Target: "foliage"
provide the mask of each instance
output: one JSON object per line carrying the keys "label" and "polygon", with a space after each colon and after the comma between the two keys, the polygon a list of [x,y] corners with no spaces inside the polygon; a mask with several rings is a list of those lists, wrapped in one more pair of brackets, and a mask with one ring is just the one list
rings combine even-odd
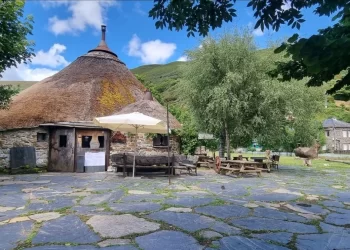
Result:
{"label": "foliage", "polygon": [[25,63],[29,61],[32,56],[34,56],[33,51],[33,47],[34,43],[27,40],[27,36],[32,34],[33,25],[32,27],[33,19],[31,16],[23,17],[23,10],[25,2],[24,0],[17,0],[15,1],[1,1],[0,4],[0,50],[0,77],[3,72],[9,67],[16,66],[21,63]]}
{"label": "foliage", "polygon": [[[203,47],[194,50],[187,53],[190,60],[184,68],[184,73],[183,92],[194,115],[196,122],[201,130],[218,135],[224,130],[227,137],[235,138],[231,141],[235,146],[249,145],[254,137],[256,129],[262,125],[265,118],[261,116],[259,111],[261,107],[259,100],[263,98],[262,93],[262,86],[260,83],[264,77],[265,64],[255,55],[256,48],[253,42],[253,38],[248,30],[241,32],[235,30],[233,34],[225,33],[218,41],[211,37],[202,42]],[[231,149],[228,144],[228,151]]]}
{"label": "foliage", "polygon": [[[347,52],[350,48],[350,6],[348,1],[342,0],[295,0],[291,1],[287,0],[249,0],[247,6],[252,8],[254,12],[254,16],[257,20],[254,28],[259,28],[262,30],[271,28],[276,31],[284,24],[299,29],[304,21],[303,17],[302,10],[308,8],[314,8],[315,15],[322,16],[327,16],[334,15],[333,20],[338,22],[332,26],[319,30],[318,34],[312,36],[308,38],[299,38],[298,34],[295,34],[274,51],[278,53],[285,51],[292,60],[285,62],[279,62],[277,68],[271,72],[271,75],[287,82],[293,78],[299,80],[309,76],[307,86],[319,86],[335,78],[340,72],[345,71],[345,73],[327,93],[334,93],[350,83],[350,74],[349,69],[350,63],[350,56]],[[187,28],[188,36],[194,36],[194,32],[199,32],[199,35],[206,36],[211,28],[214,29],[222,26],[222,22],[230,22],[236,15],[236,10],[234,7],[236,0],[213,1],[209,0],[195,0],[191,1],[183,0],[172,1],[162,0],[155,0],[154,7],[150,10],[149,16],[159,20],[155,22],[156,28],[180,29]]]}
{"label": "foliage", "polygon": [[[149,12],[149,16],[157,20],[155,24],[156,28],[162,29],[167,27],[170,31],[174,29],[178,31],[186,27],[189,36],[194,36],[194,32],[199,32],[199,35],[206,36],[210,29],[215,29],[221,27],[223,22],[231,22],[236,15],[236,9],[233,7],[237,0],[223,0],[219,1],[203,0],[192,0],[194,1],[182,0],[171,1],[165,0],[155,0],[153,8]],[[336,16],[341,17],[347,12],[343,10],[344,6],[348,7],[347,1],[321,0],[296,0],[292,1],[286,0],[250,0],[247,4],[254,12],[254,17],[258,19],[254,27],[263,30],[266,28],[271,28],[278,31],[282,24],[286,24],[295,28],[300,29],[302,23],[305,21],[301,12],[304,9],[316,6],[314,13],[321,16],[329,15],[341,9]]]}
{"label": "foliage", "polygon": [[8,108],[11,101],[11,97],[19,92],[19,88],[14,88],[13,86],[7,85],[0,85],[0,110],[2,109],[6,109]]}
{"label": "foliage", "polygon": [[305,86],[304,82],[297,82],[295,81],[283,83],[269,79],[264,84],[263,94],[270,97],[261,100],[261,107],[270,107],[261,111],[266,112],[265,116],[268,117],[266,121],[273,124],[273,126],[268,125],[262,126],[258,133],[257,137],[259,144],[266,148],[274,150],[283,150],[291,152],[295,148],[298,143],[305,146],[309,146],[315,143],[315,139],[320,139],[320,133],[323,133],[322,123],[315,119],[318,114],[324,110],[324,89],[320,88],[310,87]]}
{"label": "foliage", "polygon": [[190,112],[187,108],[183,106],[171,105],[169,108],[170,112],[177,118],[182,125],[182,129],[178,131],[178,135],[180,136],[181,140],[181,152],[185,154],[188,154],[193,155],[195,152],[196,148],[200,145],[200,141],[198,139],[198,129],[195,120]]}

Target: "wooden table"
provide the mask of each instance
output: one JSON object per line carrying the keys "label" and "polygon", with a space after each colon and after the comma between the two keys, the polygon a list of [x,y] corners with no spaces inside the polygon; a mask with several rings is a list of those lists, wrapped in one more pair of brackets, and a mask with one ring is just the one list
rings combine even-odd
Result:
{"label": "wooden table", "polygon": [[226,173],[227,174],[231,174],[235,172],[237,172],[239,176],[245,173],[256,173],[260,178],[261,174],[261,169],[258,167],[262,167],[263,163],[257,162],[248,161],[234,160],[227,160],[221,162],[222,164],[219,171],[220,174]]}
{"label": "wooden table", "polygon": [[265,171],[267,171],[269,174],[271,170],[270,165],[271,167],[271,162],[269,161],[265,161],[265,162],[263,161],[269,159],[266,157],[250,157],[250,159],[255,161],[256,162],[263,163],[263,167],[262,165],[263,168],[260,170]]}

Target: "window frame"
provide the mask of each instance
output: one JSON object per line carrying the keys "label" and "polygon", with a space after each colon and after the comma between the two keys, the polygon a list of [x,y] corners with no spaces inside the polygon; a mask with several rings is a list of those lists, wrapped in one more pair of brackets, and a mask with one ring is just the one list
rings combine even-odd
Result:
{"label": "window frame", "polygon": [[[47,133],[39,132],[37,134],[37,142],[46,142],[47,140]],[[45,139],[40,138],[42,137]]]}

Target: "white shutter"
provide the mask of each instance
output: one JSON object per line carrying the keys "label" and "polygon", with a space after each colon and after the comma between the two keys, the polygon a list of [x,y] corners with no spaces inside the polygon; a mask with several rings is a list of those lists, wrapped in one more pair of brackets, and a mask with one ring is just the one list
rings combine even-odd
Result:
{"label": "white shutter", "polygon": [[348,150],[348,145],[347,144],[343,144],[343,150]]}
{"label": "white shutter", "polygon": [[347,137],[347,131],[343,131],[343,137]]}

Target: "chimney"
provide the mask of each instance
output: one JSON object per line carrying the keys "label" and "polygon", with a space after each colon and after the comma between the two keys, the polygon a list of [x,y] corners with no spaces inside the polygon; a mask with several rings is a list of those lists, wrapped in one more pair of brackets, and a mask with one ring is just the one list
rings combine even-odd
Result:
{"label": "chimney", "polygon": [[144,94],[143,100],[146,100],[153,101],[153,97],[151,92],[149,92],[151,91],[147,89]]}
{"label": "chimney", "polygon": [[102,41],[105,41],[106,25],[101,25],[102,37]]}

